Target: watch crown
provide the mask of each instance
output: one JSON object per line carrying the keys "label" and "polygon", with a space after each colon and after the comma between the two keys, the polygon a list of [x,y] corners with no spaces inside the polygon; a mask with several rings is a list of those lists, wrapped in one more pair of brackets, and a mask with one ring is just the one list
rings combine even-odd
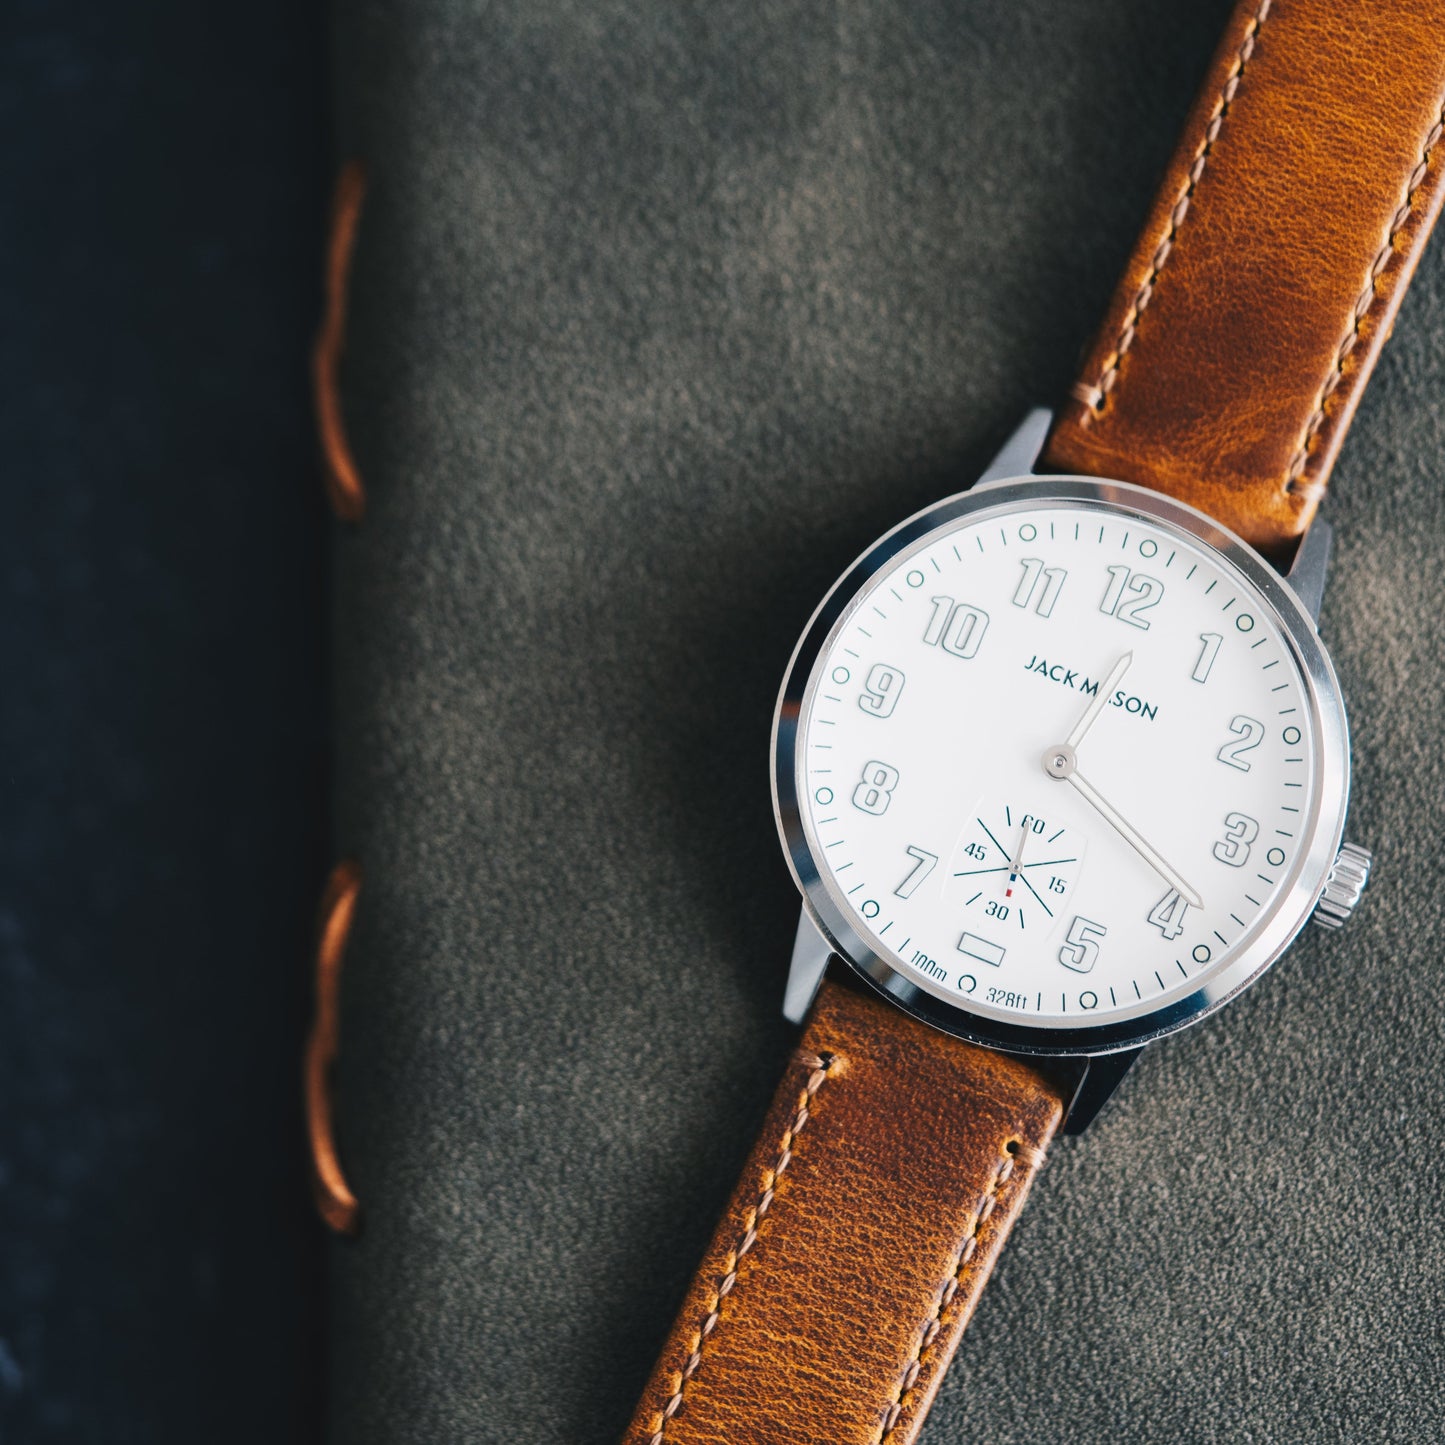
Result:
{"label": "watch crown", "polygon": [[1369,877],[1373,861],[1371,851],[1346,841],[1341,846],[1327,877],[1323,893],[1314,910],[1313,920],[1324,928],[1337,929],[1349,920],[1358,904]]}

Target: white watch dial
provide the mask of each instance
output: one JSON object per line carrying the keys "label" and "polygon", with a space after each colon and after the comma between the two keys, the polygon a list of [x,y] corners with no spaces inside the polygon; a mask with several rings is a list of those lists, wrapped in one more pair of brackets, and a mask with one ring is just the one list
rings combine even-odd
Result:
{"label": "white watch dial", "polygon": [[1194,991],[1251,941],[1291,883],[1306,849],[1315,791],[1315,728],[1303,673],[1269,600],[1222,555],[1172,527],[1133,515],[1074,503],[1028,504],[1003,514],[961,517],[893,557],[841,615],[818,655],[800,712],[795,758],[798,809],[823,885],[850,924],[878,955],[924,989],[976,1014],[1043,1027],[1077,1027],[1147,1012]]}

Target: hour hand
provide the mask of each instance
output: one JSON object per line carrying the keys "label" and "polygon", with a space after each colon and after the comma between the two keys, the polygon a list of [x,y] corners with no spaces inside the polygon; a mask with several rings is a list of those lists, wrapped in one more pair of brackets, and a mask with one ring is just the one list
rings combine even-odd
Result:
{"label": "hour hand", "polygon": [[1105,681],[1099,685],[1098,691],[1066,740],[1066,747],[1077,749],[1085,735],[1093,725],[1102,710],[1119,685],[1133,660],[1132,651],[1125,651],[1117,661]]}

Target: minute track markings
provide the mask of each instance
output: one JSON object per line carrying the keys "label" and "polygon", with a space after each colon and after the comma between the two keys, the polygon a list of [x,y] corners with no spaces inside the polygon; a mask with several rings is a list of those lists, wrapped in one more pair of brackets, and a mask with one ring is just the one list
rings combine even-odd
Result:
{"label": "minute track markings", "polygon": [[[904,772],[904,790],[887,819],[853,819],[849,863],[878,878],[880,869],[891,871],[903,857],[903,842],[917,837],[943,859],[932,883],[913,902],[900,904],[929,958],[920,962],[900,948],[890,924],[904,920],[866,909],[873,918],[861,935],[876,940],[885,928],[889,939],[873,945],[879,958],[917,980],[930,993],[959,1005],[959,993],[968,996],[963,1008],[1001,1017],[1027,1010],[1027,994],[1041,989],[1051,1006],[1030,1017],[1054,1018],[1063,1027],[1061,1015],[1067,1013],[1074,1029],[1105,1021],[1112,1009],[1123,1009],[1131,981],[1137,994],[1150,974],[1148,962],[1136,981],[1129,978],[1130,957],[1149,933],[1132,934],[1144,925],[1144,906],[1131,904],[1119,911],[1125,885],[1124,861],[1113,835],[1091,818],[1035,793],[1009,760],[1014,736],[1025,737],[1036,726],[1047,736],[1052,727],[1047,700],[1028,698],[1028,711],[1013,715],[1024,704],[1004,682],[1013,663],[1012,650],[1020,641],[1040,656],[1068,649],[1067,664],[1085,669],[1080,675],[1099,676],[1113,649],[1135,643],[1141,678],[1161,701],[1189,704],[1159,711],[1149,756],[1173,759],[1170,788],[1183,789],[1177,807],[1165,809],[1167,795],[1131,778],[1130,739],[1122,724],[1091,759],[1089,741],[1080,750],[1080,768],[1111,802],[1116,800],[1127,824],[1141,824],[1166,859],[1174,855],[1190,874],[1202,865],[1189,862],[1196,850],[1192,828],[1196,808],[1207,857],[1228,809],[1268,815],[1268,792],[1282,788],[1292,769],[1302,801],[1295,815],[1311,812],[1303,804],[1314,799],[1313,749],[1319,732],[1315,720],[1300,723],[1304,747],[1281,747],[1278,731],[1301,714],[1298,652],[1281,646],[1280,622],[1275,610],[1212,553],[1200,556],[1193,545],[1174,545],[1178,534],[1155,530],[1147,516],[1141,525],[1121,525],[1118,517],[1091,518],[1090,539],[1083,540],[1083,522],[1076,511],[1072,530],[1064,516],[1023,509],[1001,513],[985,509],[979,523],[901,550],[847,603],[836,628],[812,666],[823,680],[835,662],[847,663],[854,674],[851,685],[829,693],[817,688],[815,706],[804,700],[798,774],[811,779],[811,753],[803,761],[803,745],[828,735],[841,751],[834,775],[855,777],[864,758],[875,758],[880,751]],[[1188,908],[1181,958],[1160,957],[1155,977],[1168,985],[1162,996],[1157,989],[1141,1007],[1155,1007],[1154,999],[1183,998],[1192,980],[1206,979],[1225,966],[1278,905],[1279,891],[1300,864],[1291,848],[1290,867],[1259,875],[1264,897],[1219,886],[1230,874],[1209,861],[1206,874],[1193,879],[1209,902]],[[1152,568],[1172,573],[1164,582],[1174,595],[1161,608],[1153,634],[1114,636],[1089,626],[1088,598],[1095,585],[1103,593],[1105,563],[1133,563],[1153,557]],[[1211,758],[1214,742],[1201,760],[1189,753],[1195,720],[1207,711],[1258,717],[1278,716],[1267,745],[1253,756],[1255,777],[1232,781],[1215,776]],[[958,982],[955,969],[945,978],[932,971],[952,944],[945,933],[963,925],[956,920],[961,909],[981,924],[986,903],[995,929],[1021,932],[1008,951],[1007,976],[990,997],[983,978]],[[1109,937],[1094,965],[1089,989],[1070,988],[1062,996],[1045,970],[1057,967],[1055,933],[1072,916],[1074,906],[1110,922]],[[946,664],[932,651],[920,661],[917,648],[930,615],[927,600],[934,591],[951,592],[954,606],[974,609],[990,635],[979,638],[976,661],[960,651]],[[871,711],[864,707],[854,716],[862,675],[878,663],[908,674],[908,688],[892,721],[881,722],[886,731],[863,732],[880,724],[860,722]],[[1068,570],[1064,604],[1050,622],[1033,607],[1017,604],[1021,554],[1042,559],[1022,566]],[[1196,631],[1218,630],[1225,614],[1231,620],[1211,678],[1198,688],[1187,680],[1203,643],[1195,640]],[[1067,828],[1061,829],[1055,816],[1027,846],[1046,856],[1010,858],[1026,809],[1042,806],[1047,814],[1068,812]],[[807,827],[821,830],[814,846],[822,850],[829,828],[839,826],[839,810],[815,805],[811,792],[823,785],[815,782],[806,793]],[[849,919],[871,895],[862,883],[843,888],[841,879],[833,894]],[[1261,833],[1281,845],[1312,833],[1309,829],[1274,827],[1262,818]],[[1213,937],[1213,960],[1201,944],[1194,964],[1183,961],[1192,944]],[[1099,738],[1109,738],[1114,709],[1101,714]],[[1071,895],[1082,878],[1088,892],[1073,906],[1061,900]],[[1074,852],[1066,855],[1046,845],[1068,837]],[[957,569],[946,584],[941,581],[951,551]],[[1223,585],[1225,590],[1211,611],[1201,603]],[[1101,646],[1105,657],[1074,656],[1077,651]],[[1262,653],[1252,668],[1244,667],[1244,650]],[[1104,837],[1110,839],[1099,862],[1091,849]],[[998,549],[989,547],[988,522],[998,530]],[[1264,863],[1265,841],[1255,847],[1257,868]],[[1095,992],[1101,1005],[1094,1019],[1087,1018]],[[975,552],[964,554],[969,531],[974,533]],[[821,867],[825,880],[833,875],[832,858]],[[1291,690],[1296,702],[1278,698],[1278,692]],[[1265,707],[1272,690],[1278,701],[1273,709]],[[934,671],[935,657],[941,666],[959,671]],[[997,792],[1013,793],[1007,806]],[[1180,686],[1192,690],[1192,696],[1180,697]],[[980,792],[986,801],[967,806]],[[948,866],[953,860],[968,865],[957,869]],[[1246,790],[1232,794],[1233,781]],[[872,621],[860,623],[859,609]],[[859,644],[843,649],[843,639]],[[1015,913],[1010,924],[1004,907]],[[1175,972],[1163,973],[1172,961]],[[977,846],[966,850],[971,836]]]}

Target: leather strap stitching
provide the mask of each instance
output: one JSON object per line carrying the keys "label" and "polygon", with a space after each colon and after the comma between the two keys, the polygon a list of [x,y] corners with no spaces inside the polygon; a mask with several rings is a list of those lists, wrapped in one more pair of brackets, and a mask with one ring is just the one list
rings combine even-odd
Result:
{"label": "leather strap stitching", "polygon": [[804,1054],[800,1060],[812,1069],[798,1099],[797,1109],[781,1137],[778,1156],[772,1168],[763,1172],[758,1200],[745,1216],[743,1232],[726,1258],[724,1271],[707,1306],[707,1312],[694,1336],[690,1352],[678,1376],[676,1387],[664,1406],[648,1445],[662,1445],[667,1424],[681,1407],[687,1384],[700,1367],[704,1346],[719,1325],[721,1304],[736,1285],[740,1262],[756,1243],[761,1226],[774,1200],[777,1183],[791,1163],[793,1145],[810,1118],[810,1102],[841,1056]]}
{"label": "leather strap stitching", "polygon": [[897,1426],[906,1407],[907,1400],[925,1366],[924,1357],[943,1329],[942,1317],[955,1298],[978,1247],[982,1228],[997,1206],[1002,1188],[1013,1176],[1016,1161],[1021,1161],[1026,1169],[1035,1169],[1043,1163],[1044,1152],[1015,1139],[1004,1145],[1002,1159],[975,1213],[972,1226],[952,1262],[947,1276],[938,1291],[933,1310],[919,1335],[912,1357],[902,1373],[875,1440],[875,1445],[884,1445]]}
{"label": "leather strap stitching", "polygon": [[1396,239],[1412,215],[1415,199],[1428,173],[1433,151],[1445,133],[1445,102],[1424,141],[1419,161],[1407,180],[1403,200],[1392,217],[1384,241],[1369,267],[1366,281],[1354,303],[1349,322],[1337,348],[1332,369],[1318,395],[1316,409],[1306,423],[1297,449],[1290,462],[1284,485],[1285,492],[1317,498],[1324,490],[1324,481],[1301,482],[1310,460],[1310,449],[1327,415],[1328,405],[1343,377],[1344,364],[1360,339],[1361,327],[1379,297],[1378,282],[1393,257]]}
{"label": "leather strap stitching", "polygon": [[1270,11],[1272,0],[1261,0],[1247,25],[1243,38],[1192,161],[1185,182],[1173,206],[1165,236],[1156,249],[1147,272],[1126,313],[1115,348],[1105,362],[1097,383],[1076,382],[1069,393],[1086,407],[1084,423],[1103,413],[1107,397],[1118,379],[1120,364],[1136,338],[1139,323],[1152,298],[1155,285],[1170,255],[1177,237],[1253,51],[1256,39]]}

